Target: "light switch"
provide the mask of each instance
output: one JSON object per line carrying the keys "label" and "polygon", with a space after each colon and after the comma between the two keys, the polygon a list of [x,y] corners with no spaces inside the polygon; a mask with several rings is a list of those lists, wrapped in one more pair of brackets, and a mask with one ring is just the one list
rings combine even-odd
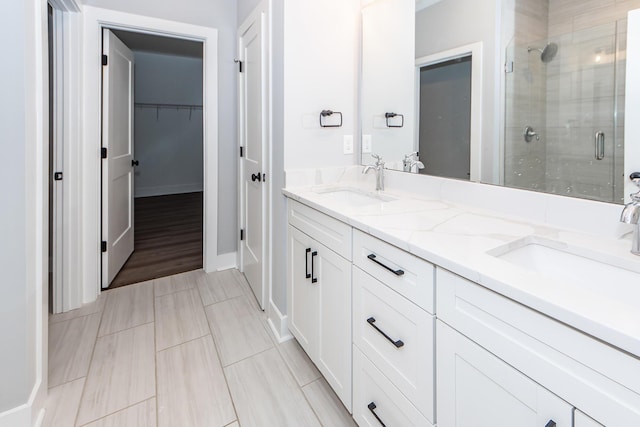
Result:
{"label": "light switch", "polygon": [[344,154],[353,154],[354,150],[353,141],[353,135],[344,135],[343,140],[343,150]]}
{"label": "light switch", "polygon": [[362,136],[362,153],[371,153],[372,151],[372,135],[368,134],[366,134]]}

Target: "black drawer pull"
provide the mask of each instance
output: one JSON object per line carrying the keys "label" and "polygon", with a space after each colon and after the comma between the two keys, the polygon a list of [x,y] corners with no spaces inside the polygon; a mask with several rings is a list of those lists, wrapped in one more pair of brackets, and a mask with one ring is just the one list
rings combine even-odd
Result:
{"label": "black drawer pull", "polygon": [[404,271],[401,269],[395,270],[377,260],[375,254],[371,254],[367,256],[367,258],[386,269],[391,272],[397,276],[401,276],[404,275]]}
{"label": "black drawer pull", "polygon": [[312,283],[317,283],[318,279],[319,278],[315,277],[314,268],[314,257],[316,257],[318,253],[316,252],[318,251],[313,251],[311,255],[311,279]]}
{"label": "black drawer pull", "polygon": [[308,255],[311,251],[310,247],[305,250],[305,278],[307,279],[311,277],[311,275],[308,271]]}
{"label": "black drawer pull", "polygon": [[400,348],[404,346],[404,342],[401,340],[394,340],[390,337],[388,335],[375,325],[376,319],[373,317],[371,317],[367,319],[367,321],[372,327],[382,335],[389,341],[397,348]]}
{"label": "black drawer pull", "polygon": [[556,427],[556,422],[554,420],[550,420],[545,426],[546,427]]}
{"label": "black drawer pull", "polygon": [[380,424],[382,427],[386,427],[386,425],[384,423],[376,413],[375,410],[377,407],[375,403],[373,402],[372,402],[368,404],[368,408],[369,410]]}

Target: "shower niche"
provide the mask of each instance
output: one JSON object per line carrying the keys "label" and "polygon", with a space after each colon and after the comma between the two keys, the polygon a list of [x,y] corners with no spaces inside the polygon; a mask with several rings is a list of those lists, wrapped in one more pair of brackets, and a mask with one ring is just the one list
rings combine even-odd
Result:
{"label": "shower niche", "polygon": [[[518,0],[513,25],[513,35],[505,50],[505,69],[504,184],[508,186],[622,204],[624,180],[624,114],[626,30],[626,11],[620,11],[618,18],[613,18],[608,22],[595,10],[585,9],[582,2],[566,2]],[[575,3],[575,11],[569,15],[566,10],[568,3]]]}

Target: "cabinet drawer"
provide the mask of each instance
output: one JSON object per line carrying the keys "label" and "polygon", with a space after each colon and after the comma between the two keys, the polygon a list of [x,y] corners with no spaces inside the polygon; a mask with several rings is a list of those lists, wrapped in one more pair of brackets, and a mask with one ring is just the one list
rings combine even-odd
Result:
{"label": "cabinet drawer", "polygon": [[407,427],[416,426],[433,427],[395,386],[394,386],[355,345],[353,351],[354,373],[353,416],[357,424],[361,427],[379,427],[383,424],[390,427],[398,426]]}
{"label": "cabinet drawer", "polygon": [[433,265],[387,243],[359,231],[355,230],[353,236],[353,252],[354,264],[378,279],[394,290],[429,312],[434,314],[434,269]]}
{"label": "cabinet drawer", "polygon": [[348,225],[316,210],[295,201],[289,199],[288,218],[289,223],[305,233],[317,241],[340,255],[348,260],[352,260],[351,246],[352,244],[352,228]]}
{"label": "cabinet drawer", "polygon": [[607,426],[640,426],[640,360],[527,307],[443,269],[438,269],[436,273],[438,318],[509,364],[539,384]]}
{"label": "cabinet drawer", "polygon": [[358,268],[353,266],[353,338],[356,345],[376,366],[416,407],[428,420],[434,422],[434,317]]}

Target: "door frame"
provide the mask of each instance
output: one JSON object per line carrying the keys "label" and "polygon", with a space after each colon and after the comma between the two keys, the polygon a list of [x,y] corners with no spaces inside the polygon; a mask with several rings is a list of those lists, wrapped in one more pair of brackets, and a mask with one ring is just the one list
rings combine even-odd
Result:
{"label": "door frame", "polygon": [[[263,199],[265,203],[263,207],[262,274],[262,301],[264,310],[271,306],[271,300],[272,278],[271,271],[273,244],[271,237],[272,223],[272,197],[273,192],[272,165],[272,99],[271,95],[272,79],[270,54],[271,50],[269,0],[263,0],[251,13],[237,29],[237,38],[238,60],[242,61],[246,60],[242,55],[242,36],[254,22],[261,20],[262,54],[263,73],[261,86],[263,93],[263,145],[262,150],[263,168],[267,178],[266,183],[263,187]],[[245,115],[244,88],[244,74],[239,72],[238,83],[238,154],[241,146],[246,148],[244,131]],[[242,158],[238,155],[238,224],[240,230],[246,229],[244,222],[245,214],[243,178],[245,174]],[[244,260],[243,243],[239,240],[237,265],[239,269],[243,273]]]}
{"label": "door frame", "polygon": [[100,157],[101,137],[101,127],[102,27],[194,40],[203,43],[203,160],[204,164],[203,267],[206,272],[216,271],[219,267],[217,250],[218,202],[218,35],[217,29],[122,12],[88,6],[83,6],[83,20],[82,41],[83,109],[82,118],[84,143],[81,148],[81,161],[82,193],[81,250],[78,264],[82,270],[82,302],[94,301],[100,292],[101,276],[101,161]]}
{"label": "door frame", "polygon": [[80,84],[79,71],[81,67],[80,54],[80,36],[81,20],[80,7],[75,0],[47,0],[53,9],[54,31],[54,85],[55,99],[54,122],[54,145],[58,151],[59,157],[57,163],[63,173],[63,180],[57,185],[60,195],[54,206],[54,219],[58,227],[58,234],[54,236],[54,256],[53,313],[60,313],[79,306],[81,302],[79,289],[81,281],[77,259],[79,251],[79,235],[73,224],[79,224],[80,212],[79,205],[80,195],[78,147],[80,146],[81,109],[80,104]]}

